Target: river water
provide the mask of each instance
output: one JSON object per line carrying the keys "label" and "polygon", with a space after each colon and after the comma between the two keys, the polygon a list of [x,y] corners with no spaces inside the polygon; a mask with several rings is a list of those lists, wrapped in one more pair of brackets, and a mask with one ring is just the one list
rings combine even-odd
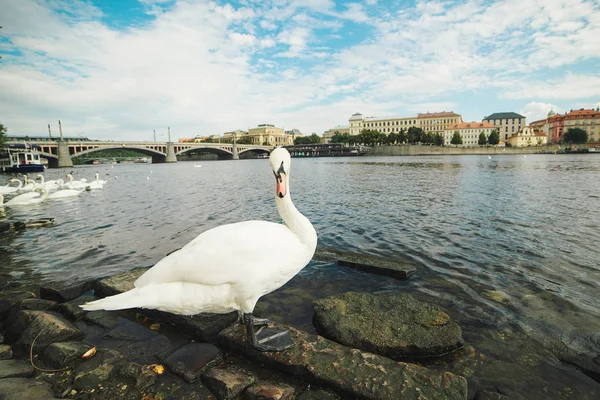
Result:
{"label": "river water", "polygon": [[[260,300],[256,308],[262,315],[313,332],[311,300],[342,292],[389,290],[404,291],[442,308],[462,327],[466,348],[452,358],[432,363],[428,366],[460,374],[468,378],[471,394],[478,388],[496,388],[531,399],[561,398],[600,399],[600,384],[571,366],[559,362],[555,354],[563,338],[600,330],[600,228],[600,155],[467,156],[377,157],[292,159],[291,191],[295,204],[313,223],[319,235],[318,250],[312,262],[286,286]],[[109,182],[103,190],[86,192],[74,199],[49,201],[36,206],[0,209],[0,219],[21,220],[56,217],[55,226],[0,235],[0,291],[20,284],[35,285],[48,281],[78,281],[152,264],[206,230],[222,224],[251,219],[280,220],[273,202],[274,182],[267,160],[205,161],[199,169],[191,161],[174,164],[126,164],[74,167],[73,177],[92,179],[96,171]],[[331,254],[360,253],[413,265],[417,272],[408,281],[400,281],[337,266]],[[46,170],[45,180],[62,177],[68,170]],[[0,185],[10,177],[0,174]]]}

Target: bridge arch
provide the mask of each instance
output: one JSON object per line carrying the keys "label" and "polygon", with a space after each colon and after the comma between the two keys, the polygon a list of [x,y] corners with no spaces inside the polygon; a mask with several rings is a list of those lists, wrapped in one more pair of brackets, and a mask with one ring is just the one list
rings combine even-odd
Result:
{"label": "bridge arch", "polygon": [[161,156],[166,157],[165,153],[152,149],[141,146],[132,146],[116,145],[114,146],[104,146],[86,150],[78,152],[71,154],[72,157],[79,157],[83,155],[88,154],[99,151],[108,150],[132,150],[136,151],[145,155],[154,156]]}

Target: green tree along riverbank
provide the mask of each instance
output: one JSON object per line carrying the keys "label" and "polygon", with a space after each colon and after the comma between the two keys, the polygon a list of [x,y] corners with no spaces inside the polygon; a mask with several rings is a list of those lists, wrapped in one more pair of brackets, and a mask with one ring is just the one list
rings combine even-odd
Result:
{"label": "green tree along riverbank", "polygon": [[559,145],[523,147],[496,147],[492,146],[482,147],[477,146],[473,147],[458,147],[426,145],[389,145],[387,146],[376,146],[372,147],[368,154],[374,156],[409,156],[432,155],[498,155],[521,154],[532,154],[542,152],[549,152],[554,153],[560,150]]}
{"label": "green tree along riverbank", "polygon": [[7,139],[6,136],[7,129],[1,122],[0,124],[0,149],[2,149],[5,144]]}
{"label": "green tree along riverbank", "polygon": [[85,157],[72,157],[73,165],[81,165],[87,161],[99,159],[136,159],[144,157],[148,157],[146,154],[132,150],[126,149],[111,149],[107,150],[99,150],[89,154],[86,154]]}

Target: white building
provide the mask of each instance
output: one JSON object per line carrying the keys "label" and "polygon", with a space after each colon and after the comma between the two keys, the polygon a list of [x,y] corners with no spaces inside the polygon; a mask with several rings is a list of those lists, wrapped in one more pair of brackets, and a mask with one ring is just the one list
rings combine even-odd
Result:
{"label": "white building", "polygon": [[488,122],[477,122],[464,122],[448,126],[443,133],[444,139],[444,145],[451,145],[451,141],[454,133],[458,131],[463,141],[462,146],[475,146],[479,145],[479,137],[481,133],[485,134],[488,140],[491,133],[496,127]]}

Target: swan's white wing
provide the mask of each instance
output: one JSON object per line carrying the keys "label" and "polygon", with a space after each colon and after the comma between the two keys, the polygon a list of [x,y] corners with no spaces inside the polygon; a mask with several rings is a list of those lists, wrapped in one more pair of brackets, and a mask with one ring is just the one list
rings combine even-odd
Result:
{"label": "swan's white wing", "polygon": [[10,203],[13,204],[27,201],[31,199],[36,198],[41,196],[39,192],[27,192],[29,193],[24,193],[14,197],[8,202],[6,203]]}
{"label": "swan's white wing", "polygon": [[[171,254],[160,261],[137,280],[135,286],[140,287],[152,284],[172,282],[187,282],[205,285],[236,284],[248,282],[261,282],[262,287],[267,279],[275,285],[284,278],[283,284],[308,263],[305,250],[297,237],[284,225],[263,221],[248,221],[220,226],[201,234],[181,249]],[[274,286],[272,290],[280,286]]]}

